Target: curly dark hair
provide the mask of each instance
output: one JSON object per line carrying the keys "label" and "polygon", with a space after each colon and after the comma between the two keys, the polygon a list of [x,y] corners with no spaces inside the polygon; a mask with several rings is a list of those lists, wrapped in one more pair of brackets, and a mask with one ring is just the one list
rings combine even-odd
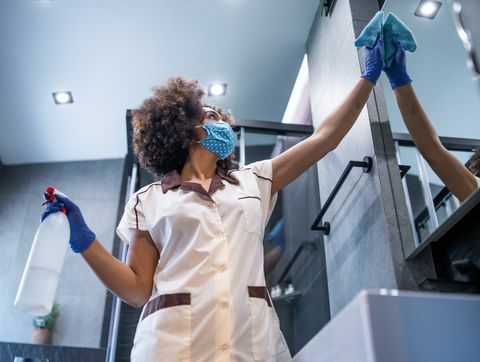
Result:
{"label": "curly dark hair", "polygon": [[477,148],[475,153],[471,157],[468,161],[468,167],[471,172],[475,175],[480,176],[480,148]]}
{"label": "curly dark hair", "polygon": [[[183,167],[189,151],[189,143],[197,138],[193,126],[201,124],[203,113],[202,106],[207,106],[215,110],[221,115],[222,119],[233,127],[235,126],[235,121],[230,111],[224,111],[220,108],[213,105],[202,104],[201,100],[204,93],[197,80],[188,80],[181,77],[174,77],[169,79],[165,85],[152,88],[154,95],[144,100],[139,108],[132,110],[132,120],[133,132],[132,141],[134,154],[138,157],[141,166],[146,169],[158,179],[171,170],[175,169],[180,173]],[[223,160],[218,160],[216,165],[226,170],[235,169],[235,151],[230,156]]]}

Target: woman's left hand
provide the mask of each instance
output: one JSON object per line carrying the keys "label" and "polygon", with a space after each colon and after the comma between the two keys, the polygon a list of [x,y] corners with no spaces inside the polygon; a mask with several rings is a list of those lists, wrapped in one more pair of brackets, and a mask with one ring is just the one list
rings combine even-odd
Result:
{"label": "woman's left hand", "polygon": [[364,52],[365,66],[366,70],[362,73],[362,77],[370,81],[375,85],[382,71],[384,55],[383,44],[383,36],[379,34],[373,48],[365,47]]}

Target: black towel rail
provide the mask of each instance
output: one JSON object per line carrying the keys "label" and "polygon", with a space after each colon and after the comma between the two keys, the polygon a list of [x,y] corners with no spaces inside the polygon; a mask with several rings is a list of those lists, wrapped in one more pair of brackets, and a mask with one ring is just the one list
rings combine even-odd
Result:
{"label": "black towel rail", "polygon": [[324,222],[323,225],[319,225],[323,217],[343,184],[351,171],[355,167],[361,167],[364,173],[369,173],[371,170],[373,162],[372,157],[367,156],[361,161],[349,161],[349,162],[332,191],[321,209],[319,214],[311,226],[311,230],[316,230],[323,231],[324,235],[329,235],[330,231],[330,222]]}

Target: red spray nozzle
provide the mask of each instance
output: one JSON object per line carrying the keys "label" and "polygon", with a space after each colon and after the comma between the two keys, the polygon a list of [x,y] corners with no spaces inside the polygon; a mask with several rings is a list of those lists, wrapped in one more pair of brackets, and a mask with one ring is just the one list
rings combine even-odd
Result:
{"label": "red spray nozzle", "polygon": [[42,204],[42,206],[46,204],[55,200],[55,194],[54,196],[55,188],[49,186],[49,187],[46,188],[45,191],[48,195],[48,196]]}
{"label": "red spray nozzle", "polygon": [[[50,186],[45,189],[46,194],[48,194],[48,197],[45,196],[46,199],[45,200],[42,204],[42,206],[50,202],[55,201],[55,194],[58,193],[63,195],[62,193],[57,190],[53,187]],[[65,214],[67,214],[67,208],[63,207],[59,210]]]}

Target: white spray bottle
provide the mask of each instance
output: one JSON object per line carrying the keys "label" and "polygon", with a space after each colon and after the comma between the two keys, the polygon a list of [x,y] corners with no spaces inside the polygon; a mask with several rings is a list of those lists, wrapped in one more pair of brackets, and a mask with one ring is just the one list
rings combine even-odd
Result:
{"label": "white spray bottle", "polygon": [[[62,270],[70,237],[70,229],[65,209],[47,216],[37,229],[15,300],[14,305],[20,310],[31,315],[39,316],[49,314],[52,308],[61,270]],[[50,196],[45,202],[55,201],[55,194],[66,196],[58,190],[52,187],[48,187],[46,191]]]}

